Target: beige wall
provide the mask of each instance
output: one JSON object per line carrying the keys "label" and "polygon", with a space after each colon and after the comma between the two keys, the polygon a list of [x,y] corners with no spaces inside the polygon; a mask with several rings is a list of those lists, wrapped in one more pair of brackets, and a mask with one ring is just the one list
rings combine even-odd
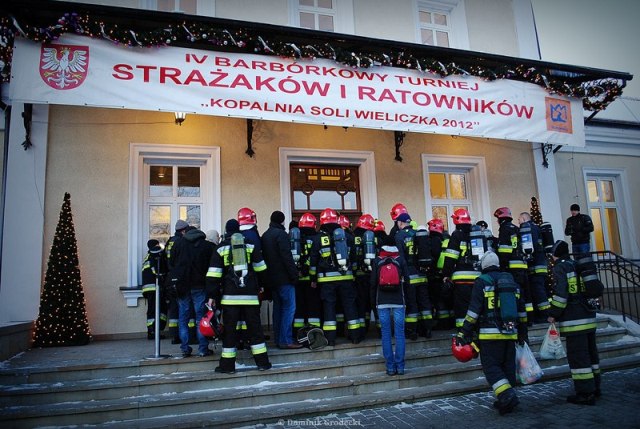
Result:
{"label": "beige wall", "polygon": [[262,0],[258,1],[252,0],[216,0],[215,7],[216,17],[281,25],[288,25],[289,21],[288,0]]}
{"label": "beige wall", "polygon": [[234,218],[239,207],[249,206],[257,212],[260,232],[266,230],[271,212],[281,208],[278,147],[366,150],[375,152],[379,214],[390,230],[389,208],[398,201],[405,203],[420,223],[426,222],[421,153],[486,156],[491,209],[507,204],[515,211],[528,210],[530,197],[535,194],[531,148],[525,143],[458,138],[421,134],[408,134],[402,149],[403,163],[394,161],[393,132],[335,127],[324,130],[323,126],[301,125],[262,121],[257,123],[254,133],[255,158],[246,156],[246,125],[244,120],[207,116],[189,115],[182,127],[175,126],[171,113],[52,106],[45,205],[45,248],[43,276],[65,191],[70,193],[90,325],[94,334],[144,332],[144,301],[140,300],[138,308],[127,308],[119,288],[127,283],[129,148],[130,143],[179,144],[221,147],[222,219]]}
{"label": "beige wall", "polygon": [[385,1],[387,0],[354,0],[355,31],[357,35],[382,39],[395,40],[412,43],[416,43],[417,29],[415,1],[409,0]]}
{"label": "beige wall", "polygon": [[518,56],[519,52],[512,5],[512,0],[496,0],[470,1],[465,2],[469,36],[470,50],[474,51],[494,53],[503,55],[514,56]]}
{"label": "beige wall", "polygon": [[[625,238],[631,247],[630,253],[623,255],[630,258],[638,258],[639,237],[635,234],[640,230],[640,220],[638,216],[640,212],[640,200],[638,196],[637,185],[640,181],[640,158],[632,156],[605,155],[582,153],[574,153],[566,151],[559,151],[555,156],[557,171],[558,184],[562,208],[565,218],[570,216],[569,208],[571,204],[578,203],[581,207],[583,213],[588,214],[585,184],[583,176],[583,168],[624,170],[627,181],[624,185],[628,187],[630,201],[626,201],[631,211],[630,216],[624,212],[620,214],[622,222],[626,222],[632,232]],[[562,238],[562,231],[557,238]]]}

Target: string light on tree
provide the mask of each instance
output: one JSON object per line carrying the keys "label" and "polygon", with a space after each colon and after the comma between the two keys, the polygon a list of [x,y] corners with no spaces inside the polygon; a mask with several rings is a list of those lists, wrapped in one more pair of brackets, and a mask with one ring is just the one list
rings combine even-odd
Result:
{"label": "string light on tree", "polygon": [[86,311],[86,306],[81,278],[74,225],[71,212],[70,193],[65,193],[64,199],[51,249],[40,302],[40,308],[34,335],[34,345],[40,347],[69,346],[84,345],[90,343],[91,337]]}

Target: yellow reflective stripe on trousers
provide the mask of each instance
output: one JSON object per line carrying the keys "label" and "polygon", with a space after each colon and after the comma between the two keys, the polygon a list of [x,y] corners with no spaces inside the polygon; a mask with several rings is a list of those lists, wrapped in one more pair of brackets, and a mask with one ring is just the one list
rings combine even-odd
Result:
{"label": "yellow reflective stripe on trousers", "polygon": [[266,342],[265,344],[263,341],[263,343],[252,345],[251,348],[252,355],[262,354],[267,352]]}
{"label": "yellow reflective stripe on trousers", "polygon": [[221,357],[224,358],[235,358],[237,353],[237,349],[235,348],[223,348],[222,350]]}
{"label": "yellow reflective stripe on trousers", "polygon": [[493,383],[492,388],[496,397],[501,393],[508,389],[512,387],[507,379],[501,379],[494,384]]}

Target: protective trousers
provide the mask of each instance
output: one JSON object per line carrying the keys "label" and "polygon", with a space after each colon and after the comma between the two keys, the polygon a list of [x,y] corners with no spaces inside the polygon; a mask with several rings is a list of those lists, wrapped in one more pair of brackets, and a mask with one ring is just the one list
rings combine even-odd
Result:
{"label": "protective trousers", "polygon": [[516,384],[515,342],[508,340],[482,340],[479,345],[480,347],[480,358],[483,372],[488,383],[491,387],[496,397],[500,399],[501,395],[513,388]]}
{"label": "protective trousers", "polygon": [[474,280],[453,280],[453,310],[456,328],[461,329],[470,303]]}
{"label": "protective trousers", "polygon": [[320,296],[320,287],[312,288],[310,280],[302,280],[297,282],[296,287],[296,312],[294,318],[294,339],[296,338],[298,330],[306,324],[319,328],[321,327],[322,303]]}
{"label": "protective trousers", "polygon": [[223,342],[223,348],[219,364],[223,370],[229,372],[235,370],[235,365],[238,343],[241,338],[241,333],[236,329],[239,320],[243,318],[246,323],[248,339],[255,362],[258,367],[264,367],[269,365],[269,360],[261,324],[260,315],[260,306],[256,305],[223,305],[223,323],[224,327]]}
{"label": "protective trousers", "polygon": [[431,332],[433,325],[433,310],[429,294],[429,287],[427,282],[416,284],[416,297],[418,313],[418,327],[417,331],[419,335],[427,338],[431,337]]}
{"label": "protective trousers", "polygon": [[598,352],[596,342],[596,335],[594,331],[589,333],[566,336],[567,354],[567,359],[571,372],[571,376],[574,383],[574,387],[577,394],[590,394],[600,389],[601,378]]}
{"label": "protective trousers", "polygon": [[323,307],[323,313],[324,315],[322,328],[326,337],[330,344],[335,343],[337,326],[336,315],[337,302],[339,297],[342,304],[347,324],[347,334],[349,339],[354,340],[358,338],[359,323],[355,307],[356,291],[352,281],[344,280],[328,282],[321,283],[321,291],[320,291]]}
{"label": "protective trousers", "polygon": [[[148,332],[151,336],[155,334],[155,322],[156,300],[156,294],[154,290],[144,294],[144,296],[147,300],[147,320],[146,324]],[[164,330],[166,325],[167,319],[167,304],[164,297],[160,296],[160,331]]]}
{"label": "protective trousers", "polygon": [[355,279],[356,293],[357,291],[356,304],[357,314],[360,326],[359,331],[360,338],[364,339],[369,326],[371,310],[370,287],[370,275],[356,275]]}

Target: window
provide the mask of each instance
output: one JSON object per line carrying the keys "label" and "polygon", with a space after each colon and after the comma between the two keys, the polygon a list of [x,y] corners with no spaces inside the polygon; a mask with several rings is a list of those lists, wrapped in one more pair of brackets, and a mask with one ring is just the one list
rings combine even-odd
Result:
{"label": "window", "polygon": [[297,13],[298,25],[302,28],[324,31],[335,31],[336,25],[336,0],[298,0],[297,9],[298,9]]}
{"label": "window", "polygon": [[615,177],[601,176],[603,177],[588,176],[587,185],[587,192],[589,207],[589,214],[593,220],[594,228],[594,240],[595,250],[600,251],[609,250],[618,254],[622,254],[621,236],[619,226],[618,212],[619,211]]}
{"label": "window", "polygon": [[416,38],[417,42],[427,45],[443,47],[449,47],[461,49],[469,49],[469,39],[465,9],[464,0],[416,0],[415,16],[416,28]]}
{"label": "window", "polygon": [[214,147],[132,144],[130,149],[129,232],[128,286],[138,286],[141,280],[140,267],[147,250],[146,242],[153,238],[164,244],[174,232],[175,222],[179,219],[186,220],[189,224],[205,231],[214,228],[220,230],[221,218],[220,195],[220,148]]}
{"label": "window", "polygon": [[419,25],[421,37],[421,43],[428,45],[446,47],[450,47],[450,39],[449,35],[450,31],[450,24],[451,20],[448,12],[436,10],[428,9],[420,7],[419,12]]}
{"label": "window", "polygon": [[454,225],[450,215],[457,209],[462,208],[469,210],[473,223],[483,219],[490,223],[490,214],[487,176],[484,158],[478,157],[436,155],[422,154],[425,185],[425,193],[427,204],[427,219],[438,218],[442,220],[447,230],[452,232]]}
{"label": "window", "polygon": [[362,213],[360,204],[359,175],[358,166],[290,164],[290,171],[292,211],[292,218],[297,219],[306,212],[310,212],[317,216],[326,208],[334,208],[341,214],[347,216],[354,223]]}

